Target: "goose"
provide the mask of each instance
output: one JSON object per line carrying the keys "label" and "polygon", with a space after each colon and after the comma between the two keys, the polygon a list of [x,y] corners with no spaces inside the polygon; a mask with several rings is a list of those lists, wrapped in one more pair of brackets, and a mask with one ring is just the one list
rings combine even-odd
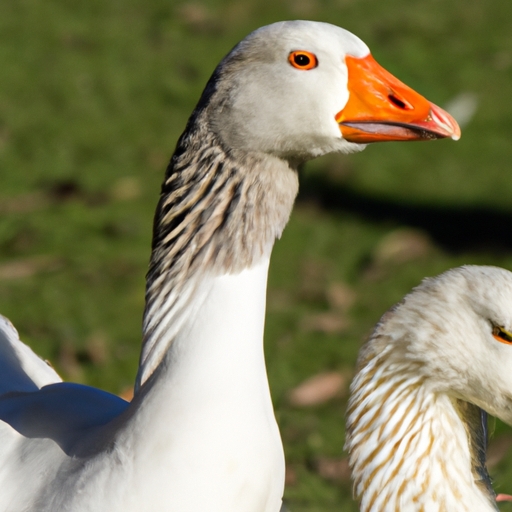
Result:
{"label": "goose", "polygon": [[373,60],[365,43],[347,31],[325,23],[291,20],[260,28],[239,43],[217,66],[186,126],[167,169],[155,215],[151,256],[147,280],[142,347],[133,400],[129,403],[109,393],[82,385],[62,382],[56,372],[24,345],[7,318],[0,325],[0,512],[134,512],[139,510],[189,512],[278,512],[281,506],[284,483],[284,454],[268,387],[262,343],[267,273],[272,246],[288,220],[298,187],[297,166],[308,159],[332,152],[360,151],[369,141],[459,139],[460,131],[455,119],[393,77]]}
{"label": "goose", "polygon": [[347,410],[346,442],[352,474],[354,495],[359,502],[361,512],[394,511],[401,512],[427,511],[488,512],[497,510],[496,501],[510,500],[511,496],[494,494],[486,467],[487,412],[512,426],[512,272],[496,267],[463,266],[425,280],[382,318],[360,352]]}

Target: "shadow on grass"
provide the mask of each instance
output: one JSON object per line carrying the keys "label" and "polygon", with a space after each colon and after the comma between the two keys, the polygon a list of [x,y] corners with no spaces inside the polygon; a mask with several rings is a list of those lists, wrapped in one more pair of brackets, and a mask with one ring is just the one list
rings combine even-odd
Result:
{"label": "shadow on grass", "polygon": [[359,216],[367,221],[410,226],[426,231],[434,241],[445,250],[455,254],[463,252],[483,252],[504,253],[512,251],[512,212],[500,211],[486,207],[439,206],[424,204],[415,204],[374,197],[357,192],[345,186],[334,183],[320,175],[301,175],[301,184],[298,202],[313,201],[327,211],[342,212]]}

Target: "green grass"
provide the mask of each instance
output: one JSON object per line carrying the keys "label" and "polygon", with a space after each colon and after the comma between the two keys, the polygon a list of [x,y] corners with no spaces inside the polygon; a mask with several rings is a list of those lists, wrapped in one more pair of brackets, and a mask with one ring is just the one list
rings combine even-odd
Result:
{"label": "green grass", "polygon": [[[512,163],[512,4],[507,0],[358,0],[334,0],[173,2],[158,0],[1,0],[0,17],[0,311],[14,322],[26,342],[54,364],[64,377],[119,392],[131,385],[137,368],[145,272],[149,255],[152,216],[166,163],[207,78],[221,57],[242,37],[259,26],[282,19],[301,18],[329,21],[355,32],[368,43],[378,61],[411,86],[441,105],[462,92],[476,93],[480,106],[458,142],[374,145],[358,155],[329,157],[307,165],[303,173],[301,197],[287,229],[275,248],[271,266],[266,341],[269,376],[290,467],[295,477],[286,491],[292,512],[354,510],[348,480],[328,481],[316,471],[319,458],[342,458],[345,398],[310,409],[293,409],[286,398],[290,389],[311,375],[332,369],[350,373],[359,346],[381,314],[423,278],[464,263],[495,264],[512,269],[511,221]],[[355,302],[345,314],[348,326],[341,332],[314,332],[304,327],[304,318],[333,309],[327,294],[332,283],[345,283],[355,292]],[[401,228],[414,228],[431,239],[427,249],[404,261],[379,257],[389,234]],[[512,492],[512,457],[510,453],[492,470],[498,490]],[[15,262],[26,276],[10,279],[1,269]],[[495,435],[505,435],[510,429],[498,423]],[[472,229],[475,219],[485,225]]]}

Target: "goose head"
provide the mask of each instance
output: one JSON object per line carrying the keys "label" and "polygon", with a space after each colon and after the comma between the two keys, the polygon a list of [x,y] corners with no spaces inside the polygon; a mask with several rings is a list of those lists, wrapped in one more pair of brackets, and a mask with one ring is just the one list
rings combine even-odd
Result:
{"label": "goose head", "polygon": [[208,85],[200,103],[209,105],[209,125],[220,137],[228,147],[269,154],[282,158],[302,161],[331,152],[347,152],[360,151],[368,142],[402,140],[421,140],[448,137],[459,139],[460,129],[452,117],[391,75],[373,59],[366,44],[353,34],[341,28],[325,23],[306,21],[288,21],[273,24],[256,30],[236,46],[219,65]]}
{"label": "goose head", "polygon": [[366,45],[350,32],[329,24],[305,21],[291,21],[273,24],[257,30],[240,42],[219,64],[208,83],[181,137],[167,170],[154,223],[153,249],[147,283],[144,347],[151,347],[166,328],[168,320],[162,322],[166,309],[160,305],[179,295],[180,286],[196,286],[205,276],[237,273],[269,258],[275,239],[280,237],[290,215],[298,187],[297,166],[306,160],[329,153],[359,151],[368,142],[391,140],[417,140],[445,137],[458,138],[460,131],[456,123],[449,115],[397,80],[373,60]]}
{"label": "goose head", "polygon": [[485,461],[487,439],[486,420],[483,410],[512,426],[512,273],[496,267],[464,266],[424,281],[383,317],[359,355],[358,368],[352,384],[347,416],[346,444],[354,485],[354,494],[362,512],[388,509],[404,511],[415,510],[496,510],[495,499]]}
{"label": "goose head", "polygon": [[511,426],[512,419],[512,272],[494,267],[466,266],[449,271],[434,279],[427,279],[404,300],[377,331],[386,333],[392,337],[391,347],[395,361],[408,361],[424,379],[425,383],[433,392],[446,394],[476,405]]}

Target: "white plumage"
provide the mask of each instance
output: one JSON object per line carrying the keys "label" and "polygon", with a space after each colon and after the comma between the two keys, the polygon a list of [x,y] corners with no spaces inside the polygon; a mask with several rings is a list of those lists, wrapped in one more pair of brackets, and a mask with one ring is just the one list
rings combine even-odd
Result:
{"label": "white plumage", "polygon": [[272,245],[286,224],[297,189],[297,166],[309,158],[334,151],[353,151],[374,140],[415,140],[460,135],[456,123],[444,112],[396,80],[373,61],[365,44],[353,35],[332,25],[309,22],[285,22],[262,28],[246,38],[223,60],[210,80],[169,165],[155,219],[153,249],[148,275],[141,361],[134,400],[129,404],[110,394],[90,387],[61,383],[55,372],[21,343],[9,322],[1,321],[0,372],[0,498],[0,512],[138,512],[142,510],[188,512],[278,512],[285,480],[282,447],[269,393],[262,347],[267,271]]}
{"label": "white plumage", "polygon": [[361,512],[380,512],[387,510],[406,512],[425,510],[429,512],[454,511],[497,511],[496,500],[485,464],[487,433],[485,411],[512,426],[512,273],[499,268],[468,266],[451,270],[435,278],[426,280],[384,316],[360,353],[357,373],[352,384],[347,417],[347,447],[353,477],[355,497],[361,502]]}

